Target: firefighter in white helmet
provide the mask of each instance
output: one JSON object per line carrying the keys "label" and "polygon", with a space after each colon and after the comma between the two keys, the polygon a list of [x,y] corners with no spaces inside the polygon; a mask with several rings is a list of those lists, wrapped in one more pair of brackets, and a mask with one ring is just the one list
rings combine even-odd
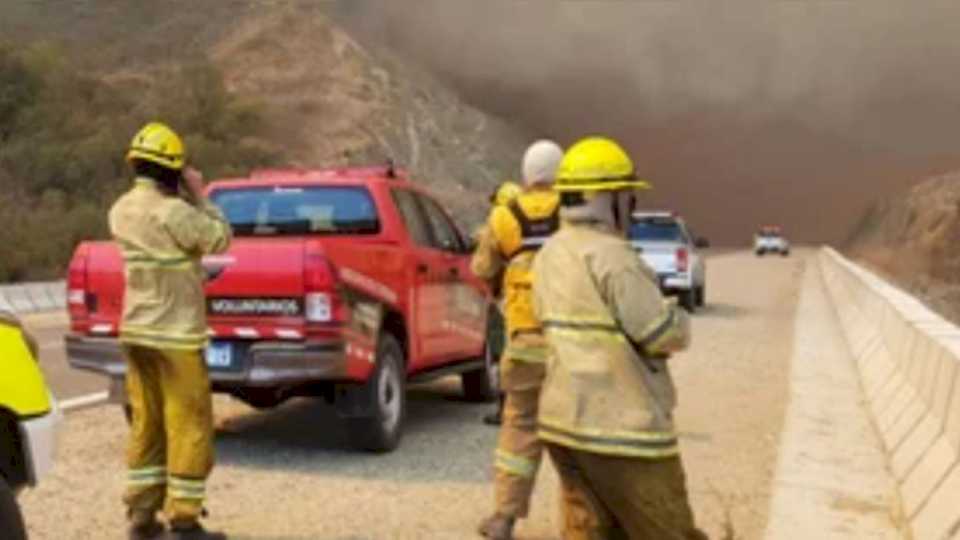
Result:
{"label": "firefighter in white helmet", "polygon": [[536,433],[537,407],[547,351],[541,328],[533,313],[531,290],[531,265],[536,252],[559,227],[558,198],[552,187],[556,170],[563,155],[562,149],[553,141],[541,140],[530,146],[523,158],[524,191],[519,196],[493,209],[472,261],[472,269],[476,275],[489,281],[502,280],[502,286],[507,342],[501,361],[500,385],[505,397],[500,435],[495,455],[495,513],[481,524],[480,533],[487,538],[510,539],[515,521],[528,515],[530,499],[543,450]]}
{"label": "firefighter in white helmet", "polygon": [[684,312],[661,295],[653,272],[642,262],[625,238],[639,190],[650,187],[636,176],[632,161],[619,145],[606,138],[587,138],[570,147],[559,166],[555,188],[560,193],[563,228],[540,249],[533,266],[535,311],[541,323],[551,352],[539,407],[539,436],[546,444],[562,480],[564,509],[564,538],[655,538],[659,540],[706,538],[696,527],[688,500],[673,418],[675,399],[668,358],[689,344],[689,322]]}

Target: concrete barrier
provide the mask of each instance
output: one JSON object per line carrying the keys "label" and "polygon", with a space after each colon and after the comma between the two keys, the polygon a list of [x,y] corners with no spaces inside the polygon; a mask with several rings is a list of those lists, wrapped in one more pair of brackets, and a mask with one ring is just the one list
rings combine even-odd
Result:
{"label": "concrete barrier", "polygon": [[829,248],[819,254],[820,269],[860,372],[862,386],[887,455],[890,468],[898,484],[906,518],[915,539],[960,539],[960,328],[934,313],[917,300]]}
{"label": "concrete barrier", "polygon": [[25,314],[66,309],[66,297],[65,282],[61,281],[55,282],[42,282],[11,285],[0,285],[0,310],[8,311],[18,314]]}

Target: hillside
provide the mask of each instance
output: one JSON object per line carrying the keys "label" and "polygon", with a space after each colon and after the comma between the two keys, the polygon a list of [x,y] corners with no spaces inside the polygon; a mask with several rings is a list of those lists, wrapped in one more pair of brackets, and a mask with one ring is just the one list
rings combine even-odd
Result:
{"label": "hillside", "polygon": [[55,277],[61,273],[76,241],[105,236],[104,214],[110,201],[127,183],[122,148],[138,125],[155,118],[165,119],[184,134],[193,158],[211,177],[240,175],[257,166],[327,166],[395,162],[435,189],[465,226],[483,218],[484,205],[478,204],[496,183],[515,172],[527,137],[512,126],[464,104],[453,92],[388,51],[367,49],[326,17],[327,3],[183,0],[144,4],[110,0],[63,3],[39,0],[0,4],[0,115],[3,119],[0,180],[13,188],[0,195],[0,211],[14,226],[0,230],[0,242],[19,247],[0,258],[0,281]]}
{"label": "hillside", "polygon": [[865,214],[849,239],[848,252],[892,278],[904,287],[924,299],[931,307],[956,321],[960,321],[960,170],[923,181],[897,197],[892,197],[876,205]]}

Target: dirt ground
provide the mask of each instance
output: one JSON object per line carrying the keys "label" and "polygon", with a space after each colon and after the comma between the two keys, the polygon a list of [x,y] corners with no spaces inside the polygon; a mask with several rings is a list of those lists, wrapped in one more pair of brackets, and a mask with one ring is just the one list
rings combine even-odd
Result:
{"label": "dirt ground", "polygon": [[[342,428],[328,407],[309,400],[297,400],[273,411],[258,412],[223,397],[215,400],[220,427],[217,438],[218,465],[208,487],[209,525],[240,539],[474,538],[476,524],[492,509],[491,462],[497,432],[479,423],[488,406],[462,402],[457,379],[446,379],[412,392],[407,433],[400,449],[390,455],[368,455],[349,450]],[[678,422],[692,502],[700,524],[715,539],[734,531],[737,539],[762,538],[766,522],[787,394],[789,360],[799,279],[808,254],[800,251],[790,258],[757,259],[745,253],[726,254],[709,260],[708,306],[694,317],[694,347],[672,361],[679,394]],[[41,486],[20,496],[33,540],[106,539],[124,538],[123,510],[120,503],[123,481],[122,459],[126,430],[120,411],[104,406],[70,413],[62,434],[58,468]],[[551,465],[542,468],[531,517],[518,526],[518,539],[558,538],[557,481]]]}

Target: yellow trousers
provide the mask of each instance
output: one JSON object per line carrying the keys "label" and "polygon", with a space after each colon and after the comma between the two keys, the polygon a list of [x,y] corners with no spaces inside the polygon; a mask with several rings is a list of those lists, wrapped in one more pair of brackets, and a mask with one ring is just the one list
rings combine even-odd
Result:
{"label": "yellow trousers", "polygon": [[[495,497],[496,513],[521,519],[528,515],[530,500],[543,451],[542,444],[537,436],[537,418],[539,397],[545,371],[545,363],[516,360],[510,356],[511,350],[518,351],[524,344],[524,337],[520,336],[512,340],[501,363],[501,387],[505,394],[505,400],[495,459]],[[542,342],[534,340],[533,347],[541,346]]]}
{"label": "yellow trousers", "polygon": [[196,521],[202,513],[206,480],[213,466],[213,420],[211,395],[208,371],[201,351],[173,351],[126,345],[124,351],[128,365],[126,383],[132,414],[130,435],[127,453],[128,479],[124,499],[132,520],[153,516],[162,507],[171,523],[188,525]]}
{"label": "yellow trousers", "polygon": [[684,471],[679,457],[660,460],[615,457],[580,451],[548,443],[547,448],[560,476],[562,486],[561,501],[564,522],[562,539],[570,540],[706,540],[707,536],[696,528],[686,489]]}

